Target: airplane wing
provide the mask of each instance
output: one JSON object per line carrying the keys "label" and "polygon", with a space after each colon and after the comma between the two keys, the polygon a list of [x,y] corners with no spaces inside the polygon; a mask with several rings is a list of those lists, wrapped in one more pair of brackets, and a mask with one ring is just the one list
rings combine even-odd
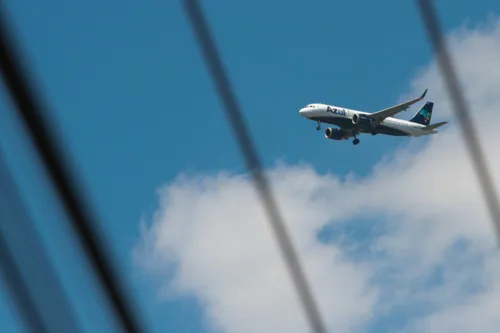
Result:
{"label": "airplane wing", "polygon": [[395,114],[408,109],[408,107],[422,100],[425,96],[427,92],[427,88],[423,94],[419,97],[401,104],[393,106],[383,110],[372,113],[368,116],[375,119],[380,122],[385,119],[385,118],[394,116]]}

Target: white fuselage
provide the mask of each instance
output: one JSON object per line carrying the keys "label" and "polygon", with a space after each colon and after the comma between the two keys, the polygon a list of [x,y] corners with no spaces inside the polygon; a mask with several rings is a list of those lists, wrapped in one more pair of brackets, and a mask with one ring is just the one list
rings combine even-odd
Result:
{"label": "white fuselage", "polygon": [[[328,123],[340,126],[344,123],[351,125],[353,125],[352,120],[354,114],[370,116],[370,113],[366,112],[349,109],[332,105],[316,103],[317,104],[311,104],[299,110],[299,114],[308,119],[318,121],[324,123]],[[403,133],[409,136],[419,136],[433,134],[437,133],[437,131],[433,129],[426,129],[426,126],[416,123],[392,117],[387,117],[377,125]]]}

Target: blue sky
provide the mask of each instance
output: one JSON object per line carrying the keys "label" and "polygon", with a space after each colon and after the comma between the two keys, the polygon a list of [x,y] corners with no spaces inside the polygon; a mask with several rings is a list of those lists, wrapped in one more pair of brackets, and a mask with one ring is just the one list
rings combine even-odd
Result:
{"label": "blue sky", "polygon": [[[18,0],[7,5],[21,42],[56,120],[65,145],[84,180],[88,196],[98,215],[132,293],[153,332],[203,332],[202,308],[191,298],[158,302],[157,287],[131,261],[131,251],[140,236],[140,219],[155,210],[157,189],[181,173],[214,173],[222,169],[238,172],[244,170],[241,157],[193,38],[193,34],[178,1],[86,1],[78,4],[57,0],[42,3]],[[385,155],[409,140],[403,138],[365,137],[355,149],[350,142],[328,142],[315,126],[298,115],[298,109],[311,102],[325,102],[369,111],[381,109],[398,102],[401,95],[411,90],[410,81],[432,56],[416,6],[412,1],[353,1],[339,2],[321,1],[285,2],[205,2],[209,20],[264,163],[271,167],[279,159],[291,163],[307,162],[320,172],[330,171],[342,177],[351,171],[364,176]],[[84,268],[77,261],[80,255],[67,238],[60,210],[53,196],[47,196],[42,175],[20,132],[2,91],[0,118],[2,148],[15,172],[39,227],[73,297],[81,302],[80,311],[94,321],[86,328],[94,332],[105,331],[107,316],[94,306],[95,297],[83,289],[91,288],[85,280]],[[470,3],[440,2],[439,10],[447,31],[466,22],[484,21],[490,13],[500,13],[500,2],[489,0]],[[0,321],[8,324],[11,315],[3,300],[0,304]]]}

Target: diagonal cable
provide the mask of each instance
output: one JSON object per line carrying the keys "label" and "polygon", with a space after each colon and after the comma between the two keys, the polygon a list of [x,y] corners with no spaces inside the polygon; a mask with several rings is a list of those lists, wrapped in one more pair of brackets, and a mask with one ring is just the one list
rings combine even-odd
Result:
{"label": "diagonal cable", "polygon": [[326,329],[322,321],[320,314],[301,266],[296,251],[293,246],[272,195],[257,152],[245,123],[243,115],[228,78],[223,68],[222,61],[201,8],[196,0],[185,0],[184,4],[199,44],[220,98],[224,105],[226,113],[248,168],[251,173],[260,198],[267,212],[269,220],[295,287],[297,291],[311,329],[316,333],[326,333]]}
{"label": "diagonal cable", "polygon": [[105,244],[98,233],[93,229],[98,226],[91,216],[91,211],[79,194],[75,178],[71,176],[68,168],[64,163],[62,150],[53,136],[51,127],[43,115],[47,114],[35,97],[34,91],[29,87],[26,75],[22,72],[20,62],[12,41],[9,36],[5,13],[1,13],[0,32],[0,66],[4,79],[21,118],[28,130],[30,137],[41,157],[69,216],[75,231],[95,270],[105,292],[113,305],[113,309],[127,332],[144,332],[140,327],[135,315],[136,311],[132,311],[131,304],[126,300],[126,296],[116,271],[112,265],[112,261],[105,251]]}
{"label": "diagonal cable", "polygon": [[38,311],[34,304],[33,297],[29,291],[26,282],[23,278],[15,261],[11,252],[7,246],[3,234],[0,233],[0,265],[2,268],[2,274],[9,291],[17,306],[20,311],[25,324],[29,327],[31,332],[45,333],[49,333],[49,332]]}
{"label": "diagonal cable", "polygon": [[81,331],[73,310],[70,306],[65,290],[45,250],[40,236],[17,189],[12,175],[9,171],[0,149],[0,263],[6,283],[26,324],[30,327],[32,332],[71,332],[77,333]]}
{"label": "diagonal cable", "polygon": [[490,216],[493,221],[498,240],[500,243],[500,209],[498,197],[494,185],[494,181],[490,175],[483,151],[479,142],[466,100],[461,87],[441,29],[439,20],[431,0],[418,0],[418,4],[421,12],[422,19],[425,23],[428,36],[437,54],[438,62],[448,88],[448,92],[452,101],[453,109],[459,121],[470,159],[473,165],[485,199]]}

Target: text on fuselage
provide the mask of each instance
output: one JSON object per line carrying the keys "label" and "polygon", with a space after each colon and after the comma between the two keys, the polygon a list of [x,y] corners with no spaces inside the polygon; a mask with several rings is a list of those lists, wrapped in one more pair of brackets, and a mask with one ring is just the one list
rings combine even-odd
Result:
{"label": "text on fuselage", "polygon": [[339,115],[344,116],[346,115],[346,111],[343,109],[331,108],[333,107],[328,106],[326,112],[328,112],[330,113]]}

